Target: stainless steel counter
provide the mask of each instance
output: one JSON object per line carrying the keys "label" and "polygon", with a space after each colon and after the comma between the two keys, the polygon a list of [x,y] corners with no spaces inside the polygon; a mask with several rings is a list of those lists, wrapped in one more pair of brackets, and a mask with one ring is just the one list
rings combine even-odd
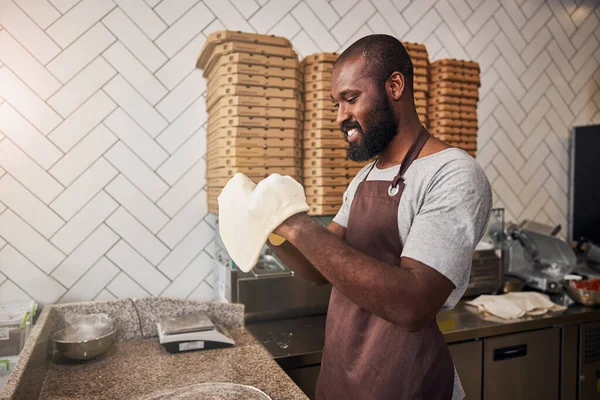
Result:
{"label": "stainless steel counter", "polygon": [[[467,305],[462,301],[452,310],[444,311],[439,313],[437,319],[440,328],[449,344],[459,342],[561,325],[568,325],[594,321],[600,321],[600,308],[591,308],[578,305],[571,305],[566,310],[533,317],[525,317],[513,320],[504,320],[493,316],[480,313],[475,307]],[[284,368],[294,366],[319,363],[324,342],[326,315],[293,318],[249,324],[245,327],[258,341],[262,343],[276,361]]]}

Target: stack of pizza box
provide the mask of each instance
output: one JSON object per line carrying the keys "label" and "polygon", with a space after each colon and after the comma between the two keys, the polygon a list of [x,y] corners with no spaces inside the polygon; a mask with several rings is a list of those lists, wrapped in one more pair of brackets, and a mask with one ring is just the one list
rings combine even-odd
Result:
{"label": "stack of pizza box", "polygon": [[429,131],[435,136],[453,146],[464,150],[474,157],[477,149],[477,106],[479,98],[478,91],[480,84],[480,68],[478,62],[452,59],[442,59],[430,63],[429,124]]}
{"label": "stack of pizza box", "polygon": [[301,62],[304,73],[305,89],[305,112],[303,138],[304,170],[303,182],[311,215],[332,215],[337,213],[342,204],[344,192],[352,179],[365,164],[345,159],[347,145],[340,127],[336,121],[337,111],[331,98],[331,80],[333,65],[339,55],[335,53],[316,53],[308,56]]}
{"label": "stack of pizza box", "polygon": [[413,75],[414,97],[416,107],[419,118],[422,124],[428,129],[428,120],[427,99],[429,91],[429,76],[428,72],[429,64],[429,57],[425,45],[411,42],[402,42],[410,57],[413,65]]}
{"label": "stack of pizza box", "polygon": [[207,82],[206,106],[208,116],[207,129],[207,187],[209,211],[218,213],[218,197],[228,180],[238,172],[243,173],[256,182],[274,173],[291,176],[301,183],[302,177],[302,160],[301,145],[303,101],[301,95],[303,88],[303,79],[297,54],[288,39],[281,37],[232,31],[218,31],[209,35],[197,60],[197,68],[202,69]]}

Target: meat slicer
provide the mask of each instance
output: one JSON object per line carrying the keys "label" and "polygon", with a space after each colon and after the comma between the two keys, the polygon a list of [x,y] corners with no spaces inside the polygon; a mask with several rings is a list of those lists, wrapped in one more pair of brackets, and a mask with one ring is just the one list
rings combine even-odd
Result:
{"label": "meat slicer", "polygon": [[554,236],[557,232],[546,234],[532,231],[514,226],[507,228],[508,238],[504,244],[506,253],[504,270],[506,275],[514,276],[521,279],[531,288],[552,294],[561,293],[563,289],[562,282],[565,276],[571,273],[577,265],[577,257],[570,245],[561,239]]}

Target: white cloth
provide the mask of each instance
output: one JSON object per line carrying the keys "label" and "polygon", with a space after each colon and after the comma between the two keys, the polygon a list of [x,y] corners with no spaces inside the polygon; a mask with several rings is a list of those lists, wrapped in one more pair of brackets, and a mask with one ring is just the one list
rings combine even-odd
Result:
{"label": "white cloth", "polygon": [[218,197],[219,213],[219,229],[221,238],[231,258],[242,271],[248,272],[256,265],[262,249],[271,233],[283,222],[290,217],[296,214],[309,211],[303,186],[291,177],[273,174],[256,184],[243,174],[238,173],[230,179]]}
{"label": "white cloth", "polygon": [[481,312],[485,311],[491,314],[504,319],[510,319],[519,318],[528,315],[541,315],[553,311],[560,311],[566,309],[566,307],[553,303],[547,295],[537,292],[512,292],[501,295],[482,295],[465,303],[477,307]]}

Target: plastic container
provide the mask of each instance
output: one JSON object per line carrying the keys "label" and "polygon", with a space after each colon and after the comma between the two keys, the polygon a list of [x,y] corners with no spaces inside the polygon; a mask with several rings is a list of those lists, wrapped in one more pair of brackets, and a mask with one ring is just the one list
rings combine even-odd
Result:
{"label": "plastic container", "polygon": [[33,318],[37,309],[37,304],[34,300],[28,302],[24,302],[0,305],[0,357],[14,356],[19,355],[30,333],[33,323]]}
{"label": "plastic container", "polygon": [[18,356],[9,356],[7,357],[0,357],[0,390],[4,387],[7,381],[10,374],[15,367],[19,358]]}

